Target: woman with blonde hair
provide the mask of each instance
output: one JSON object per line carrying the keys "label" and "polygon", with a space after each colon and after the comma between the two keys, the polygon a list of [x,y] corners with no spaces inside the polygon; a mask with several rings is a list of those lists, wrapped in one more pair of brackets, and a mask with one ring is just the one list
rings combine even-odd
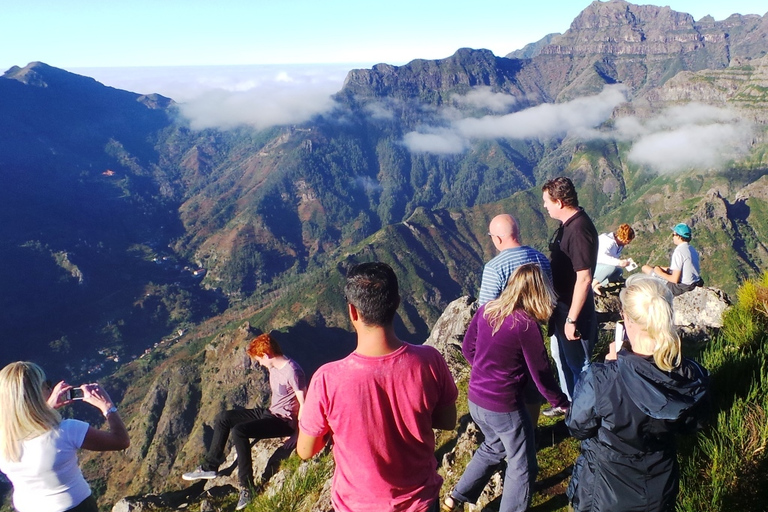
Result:
{"label": "woman with blonde hair", "polygon": [[631,261],[628,259],[621,259],[620,256],[622,251],[625,246],[629,245],[635,237],[634,231],[628,224],[624,223],[619,226],[615,232],[603,233],[598,236],[598,252],[597,263],[594,274],[592,284],[593,290],[596,295],[602,295],[601,288],[605,286],[610,282],[614,282],[621,278],[624,268],[630,265]]}
{"label": "woman with blonde hair", "polygon": [[592,364],[582,376],[575,390],[572,407],[565,422],[574,437],[582,440],[581,453],[576,462],[567,494],[575,511],[674,511],[679,479],[674,434],[696,431],[707,410],[709,377],[707,371],[694,361],[682,357],[680,339],[675,329],[671,293],[662,281],[641,274],[630,277],[620,295],[626,332],[632,350],[621,350],[614,360],[607,360],[605,364]]}
{"label": "woman with blonde hair", "polygon": [[[108,394],[97,384],[86,384],[76,388],[62,381],[52,386],[39,366],[30,362],[14,362],[0,370],[0,469],[10,480],[14,487],[13,498],[14,508],[20,512],[98,512],[98,506],[78,466],[77,449],[98,451],[120,450],[127,448],[130,442],[125,426]],[[71,391],[81,389],[83,401],[101,410],[109,426],[109,431],[98,430],[81,421],[61,418],[56,409],[72,402]]]}
{"label": "woman with blonde hair", "polygon": [[569,405],[567,398],[560,390],[555,380],[544,345],[540,325],[549,319],[555,303],[555,296],[550,283],[538,265],[530,263],[519,267],[514,271],[500,297],[481,306],[471,321],[464,339],[462,352],[472,366],[468,394],[470,415],[484,434],[484,441],[475,453],[459,482],[442,504],[442,511],[458,510],[466,502],[475,503],[489,480],[501,462],[507,460],[503,493],[499,511],[505,512],[526,510],[530,504],[532,489],[538,471],[534,439],[534,426],[525,406],[523,392],[529,377],[553,406],[567,409]]}

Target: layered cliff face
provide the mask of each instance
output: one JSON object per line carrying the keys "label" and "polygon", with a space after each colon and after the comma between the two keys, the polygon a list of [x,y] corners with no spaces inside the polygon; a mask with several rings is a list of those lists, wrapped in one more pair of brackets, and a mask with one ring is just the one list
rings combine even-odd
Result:
{"label": "layered cliff face", "polygon": [[665,105],[697,102],[710,105],[727,106],[738,110],[743,115],[762,125],[768,122],[768,55],[759,58],[751,59],[733,59],[727,68],[680,72],[661,87],[648,91],[644,96],[649,102],[649,106],[657,109]]}
{"label": "layered cliff face", "polygon": [[563,72],[553,76],[555,89],[561,89],[550,93],[558,99],[572,98],[598,87],[603,83],[620,82],[629,85],[635,94],[660,86],[679,72],[726,68],[733,58],[756,58],[765,55],[768,21],[765,16],[736,14],[721,22],[708,17],[697,22],[688,14],[674,11],[669,8],[650,5],[636,5],[620,0],[612,0],[607,2],[594,2],[579,15],[564,34],[551,38],[549,44],[543,45],[533,59],[537,66],[562,68]]}
{"label": "layered cliff face", "polygon": [[[699,31],[691,15],[674,11],[667,7],[659,7],[651,5],[636,5],[620,0],[612,0],[608,2],[595,1],[574,19],[568,31],[543,48],[540,54],[547,55],[570,55],[577,56],[595,54],[606,54],[614,56],[631,55],[649,57],[657,55],[693,54],[706,45],[715,45],[726,42],[726,35],[723,31],[717,35],[712,34],[705,36]],[[720,59],[714,57],[713,62],[717,64],[727,56],[722,55]]]}
{"label": "layered cliff face", "polygon": [[[514,95],[524,95],[537,92],[535,85],[519,78],[525,64],[521,61],[497,57],[489,50],[474,50],[466,48],[457,51],[453,56],[438,61],[416,60],[402,66],[393,66],[386,64],[379,64],[370,69],[351,70],[348,74],[340,94],[345,96],[374,97],[385,97],[411,101],[417,100],[431,104],[441,104],[447,100],[450,94],[466,92],[474,87],[485,86]],[[546,101],[546,97],[539,100]]]}

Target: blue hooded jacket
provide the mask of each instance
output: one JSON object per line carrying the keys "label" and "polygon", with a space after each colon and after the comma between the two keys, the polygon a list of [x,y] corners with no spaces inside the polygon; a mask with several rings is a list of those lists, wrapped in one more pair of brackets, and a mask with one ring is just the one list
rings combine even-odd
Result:
{"label": "blue hooded jacket", "polygon": [[659,369],[651,357],[640,356],[628,351],[621,351],[616,361],[592,365],[583,373],[575,390],[572,406],[566,419],[566,424],[574,437],[582,441],[581,453],[576,463],[568,494],[576,511],[673,510],[678,488],[679,475],[677,466],[675,435],[693,432],[700,428],[709,408],[709,376],[707,371],[693,360],[683,359],[679,367],[669,372]]}

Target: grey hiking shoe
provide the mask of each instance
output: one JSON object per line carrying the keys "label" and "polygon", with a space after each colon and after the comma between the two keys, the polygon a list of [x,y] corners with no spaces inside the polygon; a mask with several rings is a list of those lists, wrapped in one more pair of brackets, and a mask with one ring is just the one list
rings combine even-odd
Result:
{"label": "grey hiking shoe", "polygon": [[563,408],[559,407],[550,407],[550,408],[542,410],[541,414],[547,417],[551,418],[563,416],[566,414],[567,410]]}
{"label": "grey hiking shoe", "polygon": [[252,498],[250,491],[244,489],[240,491],[239,500],[235,508],[236,511],[242,510],[251,502]]}
{"label": "grey hiking shoe", "polygon": [[203,470],[201,466],[198,466],[194,471],[187,473],[183,474],[182,477],[184,480],[191,481],[202,479],[214,479],[217,475],[217,471],[209,471]]}

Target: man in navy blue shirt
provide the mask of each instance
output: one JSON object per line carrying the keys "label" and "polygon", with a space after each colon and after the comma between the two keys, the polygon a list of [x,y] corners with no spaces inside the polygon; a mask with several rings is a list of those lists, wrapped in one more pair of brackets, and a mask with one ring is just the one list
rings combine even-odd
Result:
{"label": "man in navy blue shirt", "polygon": [[593,293],[591,285],[598,253],[598,234],[591,220],[579,205],[576,190],[569,178],[558,177],[546,182],[542,187],[544,207],[552,218],[559,221],[560,225],[551,240],[550,244],[553,285],[558,296],[558,302],[550,322],[550,331],[557,337],[557,348],[559,353],[554,359],[563,378],[562,389],[571,398],[580,372],[588,366],[597,335],[597,326]]}

